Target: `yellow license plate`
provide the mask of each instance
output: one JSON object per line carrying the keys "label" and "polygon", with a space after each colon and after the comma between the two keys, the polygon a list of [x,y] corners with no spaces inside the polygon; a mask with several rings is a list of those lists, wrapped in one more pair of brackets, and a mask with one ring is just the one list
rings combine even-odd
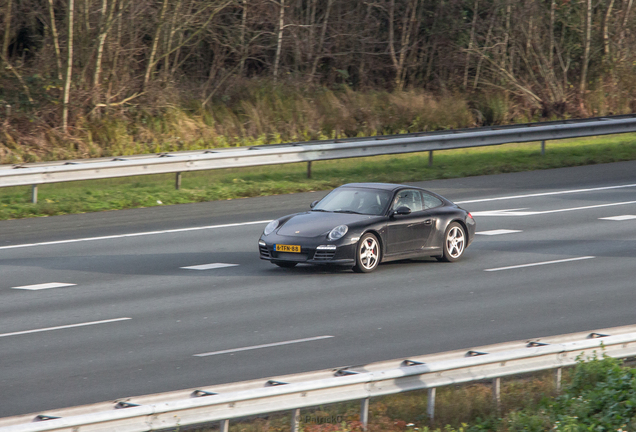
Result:
{"label": "yellow license plate", "polygon": [[276,244],[274,249],[278,252],[283,252],[300,253],[301,251],[301,246],[297,245],[286,245]]}

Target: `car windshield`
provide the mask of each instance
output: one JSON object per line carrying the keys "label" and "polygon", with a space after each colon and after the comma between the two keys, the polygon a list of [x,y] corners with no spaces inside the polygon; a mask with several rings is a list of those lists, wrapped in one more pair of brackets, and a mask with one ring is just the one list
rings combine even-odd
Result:
{"label": "car windshield", "polygon": [[323,211],[349,213],[372,215],[380,215],[384,213],[391,197],[391,192],[377,189],[357,188],[337,188],[330,193],[317,204],[313,209],[315,211]]}

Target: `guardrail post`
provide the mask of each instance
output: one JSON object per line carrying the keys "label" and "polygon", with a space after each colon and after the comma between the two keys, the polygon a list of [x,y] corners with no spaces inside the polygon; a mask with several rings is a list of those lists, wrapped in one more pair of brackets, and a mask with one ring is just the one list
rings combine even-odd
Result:
{"label": "guardrail post", "polygon": [[293,432],[298,432],[300,427],[301,412],[299,408],[292,411],[291,430]]}
{"label": "guardrail post", "polygon": [[366,398],[361,401],[361,406],[360,421],[364,430],[367,430],[368,426],[369,407],[369,403],[370,399]]}
{"label": "guardrail post", "polygon": [[429,158],[428,163],[429,167],[432,167],[433,163],[433,151],[431,151],[433,150],[429,151]]}
{"label": "guardrail post", "polygon": [[176,190],[179,190],[181,186],[182,174],[181,172],[177,172],[176,175],[176,180],[175,184]]}
{"label": "guardrail post", "polygon": [[545,140],[542,140],[541,145],[541,155],[544,156],[545,154]]}
{"label": "guardrail post", "polygon": [[220,432],[229,432],[229,420],[222,420],[220,423]]}
{"label": "guardrail post", "polygon": [[435,409],[436,388],[429,388],[428,390],[427,407],[427,415],[431,424],[434,421],[435,411]]}
{"label": "guardrail post", "polygon": [[312,165],[312,161],[309,161],[307,164],[307,177],[308,179],[311,178]]}
{"label": "guardrail post", "polygon": [[557,392],[561,392],[562,386],[562,368],[557,368],[555,371],[555,387]]}
{"label": "guardrail post", "polygon": [[501,378],[495,378],[493,381],[493,398],[496,405],[497,412],[498,411],[500,411],[501,407],[501,399],[500,395],[501,387]]}
{"label": "guardrail post", "polygon": [[32,185],[32,197],[31,201],[33,204],[37,204],[38,198],[38,186],[36,185]]}

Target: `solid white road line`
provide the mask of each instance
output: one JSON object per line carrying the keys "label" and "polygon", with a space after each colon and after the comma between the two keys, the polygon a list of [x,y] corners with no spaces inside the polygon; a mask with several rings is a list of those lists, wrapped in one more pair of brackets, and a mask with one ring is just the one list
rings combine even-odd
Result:
{"label": "solid white road line", "polygon": [[518,211],[526,209],[497,210],[476,212],[470,212],[474,216],[525,216],[540,215],[564,212],[583,210],[616,206],[625,205],[636,204],[636,201],[630,201],[626,202],[612,203],[595,205],[561,209],[542,211]]}
{"label": "solid white road line", "polygon": [[222,268],[238,266],[238,264],[213,263],[212,264],[198,265],[195,266],[181,267],[181,269],[198,270],[205,270]]}
{"label": "solid white road line", "polygon": [[264,220],[260,221],[257,221],[208,226],[190,228],[176,229],[160,231],[133,233],[120,235],[116,235],[75,239],[56,241],[37,243],[6,246],[1,246],[0,250],[9,249],[29,247],[55,245],[81,242],[92,241],[115,239],[130,237],[134,237],[154,235],[175,233],[205,230],[225,228],[252,225],[269,223],[271,220]]}
{"label": "solid white road line", "polygon": [[521,230],[497,229],[499,230],[493,230],[477,232],[475,234],[479,235],[483,235],[490,236],[508,234],[513,233],[517,233],[524,232]]}
{"label": "solid white road line", "polygon": [[32,285],[13,287],[10,289],[32,290],[39,290],[57,288],[73,286],[76,286],[76,284],[68,283],[59,283],[55,282],[53,283],[48,283]]}
{"label": "solid white road line", "polygon": [[546,265],[561,263],[591,259],[596,258],[593,256],[583,256],[585,257],[580,257],[550,261],[534,263],[529,264],[519,265],[504,267],[490,269],[486,269],[483,271],[492,272],[504,270],[516,269],[530,267]]}
{"label": "solid white road line", "polygon": [[196,354],[193,356],[199,357],[203,357],[244,351],[272,347],[294,344],[319,340],[331,338],[335,336],[328,335],[324,335],[326,336],[321,336],[302,339],[293,340],[274,343],[253,346],[247,347],[238,348],[206,353]]}
{"label": "solid white road line", "polygon": [[582,189],[568,190],[551,192],[509,196],[494,198],[471,200],[455,202],[456,204],[460,204],[475,203],[497,201],[514,199],[549,196],[568,194],[587,192],[592,192],[597,191],[618,189],[636,187],[636,184],[628,184],[626,185],[621,185],[605,187]]}
{"label": "solid white road line", "polygon": [[0,334],[0,337],[6,337],[27,334],[42,332],[79,327],[95,325],[116,322],[120,321],[131,320],[132,318],[125,317],[121,318],[105,320],[89,322],[67,325],[46,328],[14,332],[10,333]]}
{"label": "solid white road line", "polygon": [[636,215],[622,215],[620,216],[608,217],[598,218],[601,220],[622,221],[636,219]]}

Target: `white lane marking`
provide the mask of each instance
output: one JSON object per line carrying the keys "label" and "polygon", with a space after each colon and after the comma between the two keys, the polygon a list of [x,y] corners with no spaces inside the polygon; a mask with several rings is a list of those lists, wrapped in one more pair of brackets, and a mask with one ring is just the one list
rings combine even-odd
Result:
{"label": "white lane marking", "polygon": [[181,267],[181,269],[198,270],[205,270],[222,268],[238,266],[238,264],[213,263],[211,264],[197,265],[195,266]]}
{"label": "white lane marking", "polygon": [[499,229],[497,230],[493,230],[477,232],[475,234],[479,235],[483,235],[490,236],[507,234],[514,233],[519,233],[523,231],[521,230],[513,230],[503,229]]}
{"label": "white lane marking", "polygon": [[335,336],[328,335],[324,335],[326,336],[321,336],[301,339],[279,342],[239,348],[225,350],[205,353],[197,354],[193,356],[201,357],[217,355],[258,349],[272,347],[287,345],[301,343],[320,340],[325,339],[332,338]]}
{"label": "white lane marking", "polygon": [[457,204],[477,203],[484,202],[498,201],[505,200],[526,198],[559,195],[577,193],[616,189],[636,187],[636,184],[628,184],[626,185],[619,185],[615,186],[581,189],[559,191],[542,193],[538,193],[522,195],[518,195],[494,198],[471,200],[455,202]]}
{"label": "white lane marking", "polygon": [[205,230],[225,228],[261,224],[269,223],[272,220],[264,220],[260,221],[257,221],[208,226],[157,231],[125,234],[97,237],[75,239],[56,241],[37,243],[6,246],[0,246],[0,250],[9,249],[29,247],[55,245],[90,241],[94,241],[114,239],[130,237],[134,237],[164,234]]}
{"label": "white lane marking", "polygon": [[636,219],[636,215],[623,215],[619,216],[609,217],[598,218],[601,220],[621,221],[628,220]]}
{"label": "white lane marking", "polygon": [[76,284],[68,283],[59,283],[55,282],[53,283],[49,283],[30,285],[24,286],[12,287],[12,289],[31,290],[39,290],[57,288],[73,286],[76,286]]}
{"label": "white lane marking", "polygon": [[10,333],[0,334],[0,337],[6,337],[27,334],[42,332],[79,327],[95,325],[115,322],[127,320],[131,320],[132,318],[125,317],[121,318],[89,322],[67,325],[46,328],[14,332]]}
{"label": "white lane marking", "polygon": [[591,209],[632,204],[636,204],[636,201],[630,201],[626,202],[612,203],[595,205],[561,209],[542,211],[518,211],[523,209],[495,210],[479,212],[470,212],[474,216],[522,216],[539,215],[556,213],[574,211]]}
{"label": "white lane marking", "polygon": [[490,269],[486,269],[483,271],[492,272],[504,270],[516,269],[530,267],[546,265],[561,263],[591,259],[596,258],[593,256],[586,256],[580,257],[573,258],[542,262],[534,263],[519,265],[504,267]]}

